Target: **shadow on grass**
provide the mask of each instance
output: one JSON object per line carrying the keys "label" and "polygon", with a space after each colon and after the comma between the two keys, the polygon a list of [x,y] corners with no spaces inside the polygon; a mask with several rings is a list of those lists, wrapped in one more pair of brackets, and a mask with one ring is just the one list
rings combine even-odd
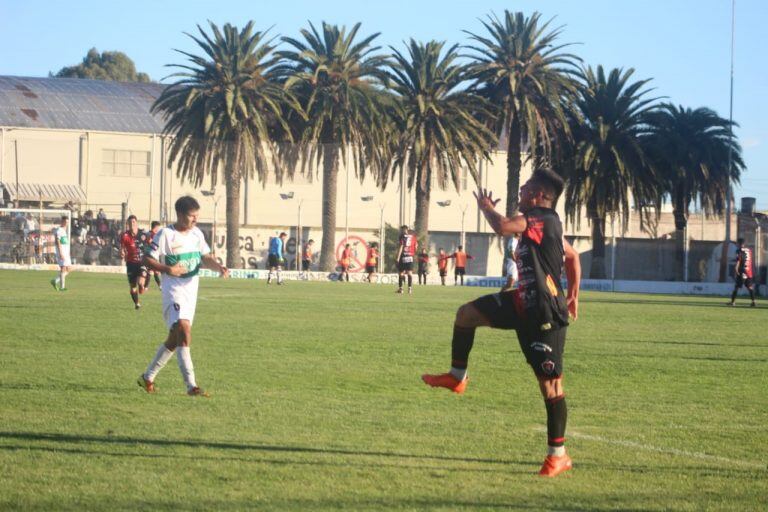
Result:
{"label": "shadow on grass", "polygon": [[119,436],[102,436],[76,435],[56,433],[16,432],[0,431],[0,439],[9,439],[66,443],[98,443],[139,446],[144,445],[166,447],[183,447],[222,450],[275,452],[309,454],[323,454],[352,456],[406,458],[422,460],[427,460],[523,466],[529,469],[533,461],[519,461],[496,459],[447,456],[443,455],[413,454],[398,452],[390,452],[290,446],[186,440],[177,440],[142,438]]}
{"label": "shadow on grass", "polygon": [[[648,305],[671,306],[707,307],[726,309],[732,309],[727,303],[729,297],[723,296],[721,302],[704,302],[694,301],[670,300],[641,298],[633,299],[617,298],[613,299],[609,298],[586,298],[580,299],[580,303],[594,303],[617,304],[639,305],[643,304]],[[761,309],[759,308],[749,308],[752,309]]]}

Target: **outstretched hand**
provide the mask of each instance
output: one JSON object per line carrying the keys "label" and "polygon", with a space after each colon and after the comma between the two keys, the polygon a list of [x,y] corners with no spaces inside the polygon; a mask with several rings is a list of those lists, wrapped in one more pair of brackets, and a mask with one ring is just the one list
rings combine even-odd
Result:
{"label": "outstretched hand", "polygon": [[492,192],[482,188],[478,188],[477,192],[472,191],[475,198],[476,198],[479,209],[483,211],[490,210],[494,210],[496,205],[499,203],[500,199],[493,199]]}

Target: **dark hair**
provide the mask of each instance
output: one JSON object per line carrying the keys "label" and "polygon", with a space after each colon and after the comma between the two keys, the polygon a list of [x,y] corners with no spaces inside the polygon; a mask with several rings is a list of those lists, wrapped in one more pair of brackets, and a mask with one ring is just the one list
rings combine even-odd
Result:
{"label": "dark hair", "polygon": [[137,220],[137,217],[135,215],[131,215],[127,217],[126,222],[130,222],[132,220]]}
{"label": "dark hair", "polygon": [[529,183],[540,190],[544,191],[550,195],[554,206],[557,202],[564,188],[564,181],[558,174],[548,167],[540,167],[535,169],[529,181]]}
{"label": "dark hair", "polygon": [[405,225],[405,224],[401,226],[400,229],[403,229],[408,230],[408,225]]}
{"label": "dark hair", "polygon": [[463,245],[458,245],[458,249],[460,250],[463,249]]}
{"label": "dark hair", "polygon": [[287,233],[285,232],[281,232],[279,235],[279,237],[286,236],[287,236]]}
{"label": "dark hair", "polygon": [[64,220],[68,220],[69,217],[65,215],[62,215],[61,218],[62,222]]}
{"label": "dark hair", "polygon": [[439,251],[444,251],[444,249],[445,248],[441,247],[440,246]]}
{"label": "dark hair", "polygon": [[744,245],[745,241],[745,239],[743,238],[738,238],[737,240],[737,244],[740,245]]}
{"label": "dark hair", "polygon": [[151,229],[154,229],[156,227],[161,225],[162,224],[158,221],[152,221],[151,224]]}
{"label": "dark hair", "polygon": [[307,242],[310,243],[314,243],[314,241],[315,240],[311,239]]}
{"label": "dark hair", "polygon": [[175,210],[177,214],[187,214],[191,211],[200,210],[200,205],[194,197],[190,196],[181,196],[175,203]]}

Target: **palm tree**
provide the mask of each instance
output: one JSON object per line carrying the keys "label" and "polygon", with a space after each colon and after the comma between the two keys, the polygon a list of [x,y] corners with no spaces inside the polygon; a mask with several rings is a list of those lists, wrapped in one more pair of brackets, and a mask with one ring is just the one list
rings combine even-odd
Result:
{"label": "palm tree", "polygon": [[421,244],[428,245],[428,228],[430,197],[433,180],[443,191],[450,181],[459,191],[463,168],[467,168],[473,178],[477,180],[477,168],[481,158],[490,159],[489,150],[496,136],[478,119],[487,109],[482,99],[462,86],[466,79],[466,66],[456,64],[458,45],[454,45],[441,55],[445,42],[418,43],[411,38],[406,56],[392,47],[394,62],[389,66],[390,87],[397,96],[396,105],[392,112],[396,132],[393,150],[393,171],[406,172],[408,187],[416,190],[416,210],[415,229]]}
{"label": "palm tree", "polygon": [[[536,12],[527,19],[522,12],[513,13],[505,10],[503,21],[492,14],[482,23],[488,33],[485,37],[467,31],[473,43],[469,48],[475,52],[472,74],[479,92],[498,108],[499,112],[492,122],[495,132],[507,135],[507,191],[506,214],[510,217],[517,209],[523,144],[527,145],[535,162],[549,157],[552,147],[568,137],[568,125],[566,117],[568,99],[575,93],[576,85],[573,76],[581,59],[575,55],[561,52],[569,44],[555,44],[562,31],[562,26],[548,31],[551,21],[540,23],[541,14]],[[544,155],[536,154],[541,149]]]}
{"label": "palm tree", "polygon": [[[675,220],[678,268],[678,278],[683,279],[685,232],[691,202],[698,201],[705,215],[722,215],[727,198],[727,192],[730,182],[738,183],[744,164],[739,143],[731,137],[732,129],[736,124],[718,116],[716,112],[706,108],[691,109],[666,103],[649,117],[650,133],[648,137],[649,151],[656,169],[663,178],[666,192],[671,198]],[[730,178],[728,165],[729,151],[732,159]]]}
{"label": "palm tree", "polygon": [[214,187],[222,173],[226,188],[227,266],[235,268],[241,265],[239,246],[240,208],[240,191],[242,180],[255,177],[264,182],[270,169],[279,169],[272,141],[275,129],[287,133],[288,128],[283,113],[286,105],[294,104],[275,80],[274,69],[276,61],[273,44],[265,39],[265,32],[253,31],[253,21],[240,30],[227,23],[221,29],[210,21],[210,36],[198,24],[199,36],[189,35],[206,55],[200,56],[177,50],[188,58],[189,63],[170,65],[183,70],[169,76],[179,78],[163,91],[152,107],[152,111],[162,113],[166,122],[163,133],[170,135],[169,163],[176,161],[180,177],[199,187],[207,175]]}
{"label": "palm tree", "polygon": [[372,55],[378,48],[370,45],[379,33],[355,41],[361,24],[356,23],[348,33],[345,28],[322,23],[322,34],[310,22],[310,29],[300,30],[303,40],[287,37],[281,39],[294,49],[278,52],[285,61],[279,68],[287,89],[299,100],[306,115],[306,120],[298,119],[294,127],[301,152],[302,171],[311,171],[314,165],[321,163],[323,186],[322,225],[323,232],[321,248],[320,267],[329,272],[335,265],[335,251],[337,178],[340,161],[348,165],[347,154],[351,154],[356,173],[363,175],[368,169],[384,165],[383,153],[385,146],[380,86],[385,78],[383,67],[387,61],[385,56]]}
{"label": "palm tree", "polygon": [[649,80],[630,82],[634,70],[612,69],[607,78],[601,65],[595,72],[590,66],[584,69],[582,75],[583,82],[575,103],[579,120],[572,126],[574,140],[567,179],[565,207],[567,218],[572,222],[578,218],[581,208],[585,207],[592,227],[592,260],[590,278],[605,278],[605,221],[608,215],[621,215],[625,225],[628,221],[631,198],[641,212],[641,217],[648,214],[648,207],[660,205],[663,194],[662,185],[649,163],[642,141],[647,132],[646,118],[655,99],[644,98],[650,91],[644,88]]}

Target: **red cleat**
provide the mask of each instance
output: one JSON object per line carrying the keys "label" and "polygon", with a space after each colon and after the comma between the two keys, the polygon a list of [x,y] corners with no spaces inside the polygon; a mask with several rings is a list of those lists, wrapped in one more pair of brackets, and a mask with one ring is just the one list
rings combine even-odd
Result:
{"label": "red cleat", "polygon": [[466,388],[468,380],[466,377],[460,381],[448,372],[443,374],[425,374],[421,377],[424,383],[433,387],[443,387],[448,389],[457,394],[463,394]]}
{"label": "red cleat", "polygon": [[137,383],[142,389],[151,394],[157,392],[153,382],[146,379],[142,373],[137,380]]}
{"label": "red cleat", "polygon": [[187,396],[208,398],[210,397],[209,393],[205,391],[198,387],[194,387],[187,391]]}
{"label": "red cleat", "polygon": [[559,457],[551,455],[547,456],[539,472],[539,475],[545,477],[554,477],[568,470],[572,469],[572,460],[567,454]]}

